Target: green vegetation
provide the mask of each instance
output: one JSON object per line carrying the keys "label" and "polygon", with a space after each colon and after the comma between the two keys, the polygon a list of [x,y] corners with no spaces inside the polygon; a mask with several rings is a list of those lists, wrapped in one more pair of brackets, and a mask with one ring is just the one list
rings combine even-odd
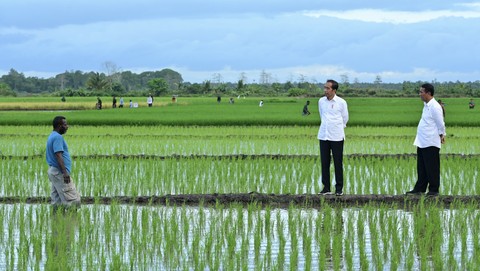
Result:
{"label": "green vegetation", "polygon": [[[111,108],[111,97],[102,97],[105,110],[94,110],[96,98],[69,98],[64,104],[57,98],[43,97],[41,98],[0,98],[0,110],[11,110],[0,112],[0,125],[48,125],[55,114],[61,114],[67,117],[70,123],[74,125],[93,125],[97,126],[108,125],[164,125],[177,126],[192,125],[207,126],[218,125],[223,126],[242,125],[318,126],[319,122],[317,100],[311,100],[310,110],[312,114],[306,118],[300,114],[307,98],[264,98],[264,107],[258,107],[258,98],[235,99],[234,105],[223,100],[219,105],[214,98],[197,98],[179,97],[176,103],[172,103],[171,98],[155,98],[153,108],[147,108],[146,97],[124,97],[127,108]],[[350,115],[349,127],[354,126],[417,126],[419,117],[423,108],[423,104],[419,98],[347,98]],[[468,98],[452,98],[443,100],[446,104],[446,123],[448,127],[457,126],[480,126],[480,110],[468,110]],[[130,99],[139,104],[139,108],[128,108],[128,103]],[[49,110],[63,110],[64,112],[53,112]]]}
{"label": "green vegetation", "polygon": [[[307,81],[303,75],[296,81],[288,81],[284,83],[275,82],[267,71],[261,71],[257,84],[254,78],[249,79],[254,83],[247,83],[247,79],[243,73],[239,75],[240,79],[236,82],[224,82],[221,74],[216,73],[211,80],[207,78],[201,83],[184,82],[181,74],[171,69],[164,69],[160,71],[148,71],[137,74],[127,71],[121,71],[114,63],[108,62],[105,65],[106,73],[74,71],[67,71],[54,77],[45,79],[36,77],[27,77],[22,73],[12,69],[7,74],[0,77],[0,95],[10,95],[9,93],[20,96],[38,95],[49,96],[65,96],[69,97],[80,96],[143,96],[153,93],[155,97],[165,94],[170,95],[193,96],[235,96],[239,95],[253,97],[267,96],[272,97],[284,96],[299,97],[320,97],[323,93],[323,82]],[[349,97],[413,97],[417,96],[420,85],[425,82],[406,81],[397,83],[383,83],[379,74],[373,83],[355,81],[351,83],[347,75],[343,75],[337,80],[340,84],[339,93]],[[480,80],[472,82],[429,82],[435,85],[436,95],[444,97],[480,97]],[[11,91],[3,92],[1,86],[3,82]]]}
{"label": "green vegetation", "polygon": [[[58,215],[51,212],[49,204],[0,204],[0,270],[58,270],[67,266],[75,270],[145,270],[152,269],[185,270],[398,270],[472,270],[480,265],[480,215],[477,204],[452,203],[449,210],[433,201],[421,199],[419,203],[404,210],[390,205],[353,207],[312,206],[308,204],[283,209],[257,205],[173,206],[102,205],[98,203],[81,207],[77,214]],[[258,107],[258,98],[236,99],[233,105],[227,101],[217,104],[215,98],[179,98],[176,104],[165,98],[155,98],[153,109],[146,107],[146,97],[134,98],[140,108],[109,109],[110,97],[102,97],[106,110],[93,110],[97,97],[72,97],[63,103],[56,97],[0,98],[0,140],[0,198],[17,197],[26,201],[30,197],[48,197],[50,188],[44,154],[46,138],[52,129],[51,121],[55,115],[65,115],[71,125],[66,137],[73,160],[73,178],[83,197],[138,196],[219,193],[314,194],[321,190],[317,134],[319,122],[316,101],[311,103],[311,116],[303,118],[300,113],[306,98],[264,98],[265,107]],[[363,195],[375,194],[398,195],[410,190],[416,179],[415,148],[412,144],[423,105],[420,99],[348,98],[351,120],[346,130],[345,155],[345,193]],[[447,140],[441,151],[441,195],[477,195],[480,191],[477,170],[480,158],[479,112],[468,108],[468,98],[446,99]]]}

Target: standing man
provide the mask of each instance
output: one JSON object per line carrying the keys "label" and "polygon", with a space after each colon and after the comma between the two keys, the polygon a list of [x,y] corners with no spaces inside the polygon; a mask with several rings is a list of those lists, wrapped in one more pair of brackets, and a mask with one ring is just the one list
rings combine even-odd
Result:
{"label": "standing man", "polygon": [[123,108],[124,106],[124,100],[122,96],[120,99],[120,101],[119,108]]}
{"label": "standing man", "polygon": [[308,107],[310,103],[310,101],[307,101],[304,107],[303,108],[302,114],[303,116],[307,116],[310,115],[310,111],[309,111]]}
{"label": "standing man", "polygon": [[417,195],[425,193],[428,187],[428,196],[436,196],[439,194],[440,178],[440,160],[439,153],[441,146],[445,141],[445,125],[443,115],[442,107],[434,98],[434,86],[428,83],[421,86],[419,94],[421,99],[424,103],[424,107],[420,121],[418,125],[416,137],[414,143],[417,148],[417,171],[418,179],[413,190],[407,192],[407,194],[415,194]]}
{"label": "standing man", "polygon": [[53,119],[53,130],[48,138],[46,146],[46,160],[49,167],[48,172],[48,176],[51,183],[51,197],[54,210],[57,210],[59,206],[66,207],[74,206],[78,207],[80,204],[80,196],[76,189],[74,184],[71,179],[70,175],[71,169],[71,160],[67,145],[62,135],[66,133],[68,129],[66,118],[62,116],[58,116]]}
{"label": "standing man", "polygon": [[147,99],[147,101],[148,107],[152,107],[153,105],[153,97],[151,94]]}
{"label": "standing man", "polygon": [[344,130],[349,118],[347,104],[345,100],[337,96],[336,92],[338,88],[338,83],[334,80],[327,80],[324,86],[325,96],[319,99],[318,105],[321,123],[318,134],[318,138],[320,143],[320,152],[322,171],[322,182],[324,186],[319,195],[327,195],[331,194],[330,171],[331,155],[333,156],[335,172],[335,194],[339,196],[343,195],[343,152],[345,135]]}

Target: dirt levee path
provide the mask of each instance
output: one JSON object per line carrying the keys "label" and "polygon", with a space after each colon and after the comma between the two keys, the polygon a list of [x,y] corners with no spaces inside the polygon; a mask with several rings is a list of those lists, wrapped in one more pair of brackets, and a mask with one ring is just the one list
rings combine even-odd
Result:
{"label": "dirt levee path", "polygon": [[[339,196],[331,195],[323,196],[311,194],[294,195],[286,194],[279,194],[243,193],[241,194],[196,194],[131,197],[126,196],[106,197],[82,197],[82,204],[110,204],[114,203],[121,204],[146,205],[188,205],[192,206],[221,204],[225,205],[234,204],[247,204],[254,203],[282,208],[287,207],[291,204],[312,208],[320,208],[324,205],[344,207],[357,207],[367,205],[394,205],[398,207],[407,207],[411,205],[415,205],[421,202],[440,205],[446,207],[452,205],[471,204],[480,209],[480,195],[464,196],[441,195],[436,197],[416,196],[394,195],[347,195]],[[7,204],[21,203],[36,204],[47,204],[51,201],[49,197],[0,197],[0,203]]]}

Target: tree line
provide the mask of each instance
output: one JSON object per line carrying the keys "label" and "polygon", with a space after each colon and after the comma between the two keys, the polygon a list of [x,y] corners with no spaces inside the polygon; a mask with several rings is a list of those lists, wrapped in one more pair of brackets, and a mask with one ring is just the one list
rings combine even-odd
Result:
{"label": "tree line", "polygon": [[[282,96],[305,97],[318,97],[323,95],[323,82],[310,82],[301,76],[298,81],[281,83],[269,80],[268,73],[262,72],[258,83],[247,83],[243,74],[237,82],[222,82],[220,74],[213,74],[213,80],[206,80],[201,83],[184,82],[180,73],[171,69],[163,69],[159,71],[148,71],[137,74],[130,71],[117,71],[114,66],[103,73],[95,72],[67,71],[50,78],[27,77],[22,73],[12,69],[7,74],[0,77],[0,96],[30,96],[34,95],[67,96],[142,96],[150,95],[159,96],[171,95],[198,96],[202,95],[229,96]],[[339,80],[340,86],[338,94],[353,97],[410,97],[417,96],[419,87],[423,82],[406,81],[399,83],[384,83],[379,75],[372,83],[354,81],[350,82],[347,75],[342,75]],[[472,82],[432,82],[436,89],[436,94],[445,97],[480,97],[480,80]]]}

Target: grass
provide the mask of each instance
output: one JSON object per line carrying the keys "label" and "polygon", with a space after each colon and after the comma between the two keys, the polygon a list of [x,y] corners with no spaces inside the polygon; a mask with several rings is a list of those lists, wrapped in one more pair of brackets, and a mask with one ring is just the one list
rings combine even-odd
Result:
{"label": "grass", "polygon": [[[218,105],[213,98],[180,98],[179,102],[173,103],[166,98],[156,98],[154,107],[149,108],[141,104],[139,108],[120,108],[112,109],[107,107],[103,110],[94,110],[90,104],[95,105],[95,100],[91,98],[75,98],[59,107],[56,98],[0,98],[0,110],[11,110],[0,112],[0,125],[49,125],[55,115],[63,114],[72,124],[97,126],[108,125],[138,125],[147,126],[151,125],[200,126],[218,125],[225,126],[237,125],[246,126],[254,125],[305,126],[315,126],[319,124],[318,110],[316,99],[312,99],[310,110],[312,114],[306,117],[301,115],[301,111],[307,99],[303,98],[286,98],[264,99],[265,103],[263,107],[258,107],[258,98],[239,99],[235,104],[222,103]],[[423,106],[419,98],[347,98],[350,116],[349,126],[417,126]],[[447,126],[480,126],[480,110],[468,110],[468,98],[451,98],[447,100],[447,111],[446,122]]]}
{"label": "grass", "polygon": [[[321,172],[319,158],[296,158],[274,159],[265,158],[251,159],[218,159],[212,158],[178,159],[174,157],[165,160],[134,158],[124,159],[98,158],[74,159],[72,175],[82,195],[94,197],[131,196],[146,196],[174,194],[248,193],[253,191],[261,193],[288,194],[311,194],[318,193],[322,187],[320,180]],[[359,157],[344,160],[345,182],[344,193],[349,194],[380,194],[395,195],[402,194],[411,189],[416,180],[416,157],[404,158]],[[47,167],[44,158],[33,158],[28,160],[11,159],[3,160],[0,165],[0,196],[14,196],[24,198],[34,196],[48,196],[50,188],[46,174]],[[476,195],[480,190],[476,168],[480,161],[479,157],[464,158],[460,157],[442,157],[441,186],[441,193],[445,195]]]}
{"label": "grass", "polygon": [[[158,156],[185,155],[309,155],[319,156],[319,147],[317,138],[318,126],[252,126],[248,127],[238,126],[98,126],[85,126],[72,124],[65,137],[69,145],[71,154],[77,156],[100,155],[154,155]],[[346,128],[345,154],[349,155],[356,154],[416,154],[416,149],[413,144],[416,131],[416,127],[371,127],[360,126]],[[3,126],[0,135],[0,156],[28,156],[45,154],[45,141],[52,129],[48,126]],[[469,127],[448,127],[446,142],[442,147],[441,154],[480,154],[480,136],[477,132],[477,128]]]}

